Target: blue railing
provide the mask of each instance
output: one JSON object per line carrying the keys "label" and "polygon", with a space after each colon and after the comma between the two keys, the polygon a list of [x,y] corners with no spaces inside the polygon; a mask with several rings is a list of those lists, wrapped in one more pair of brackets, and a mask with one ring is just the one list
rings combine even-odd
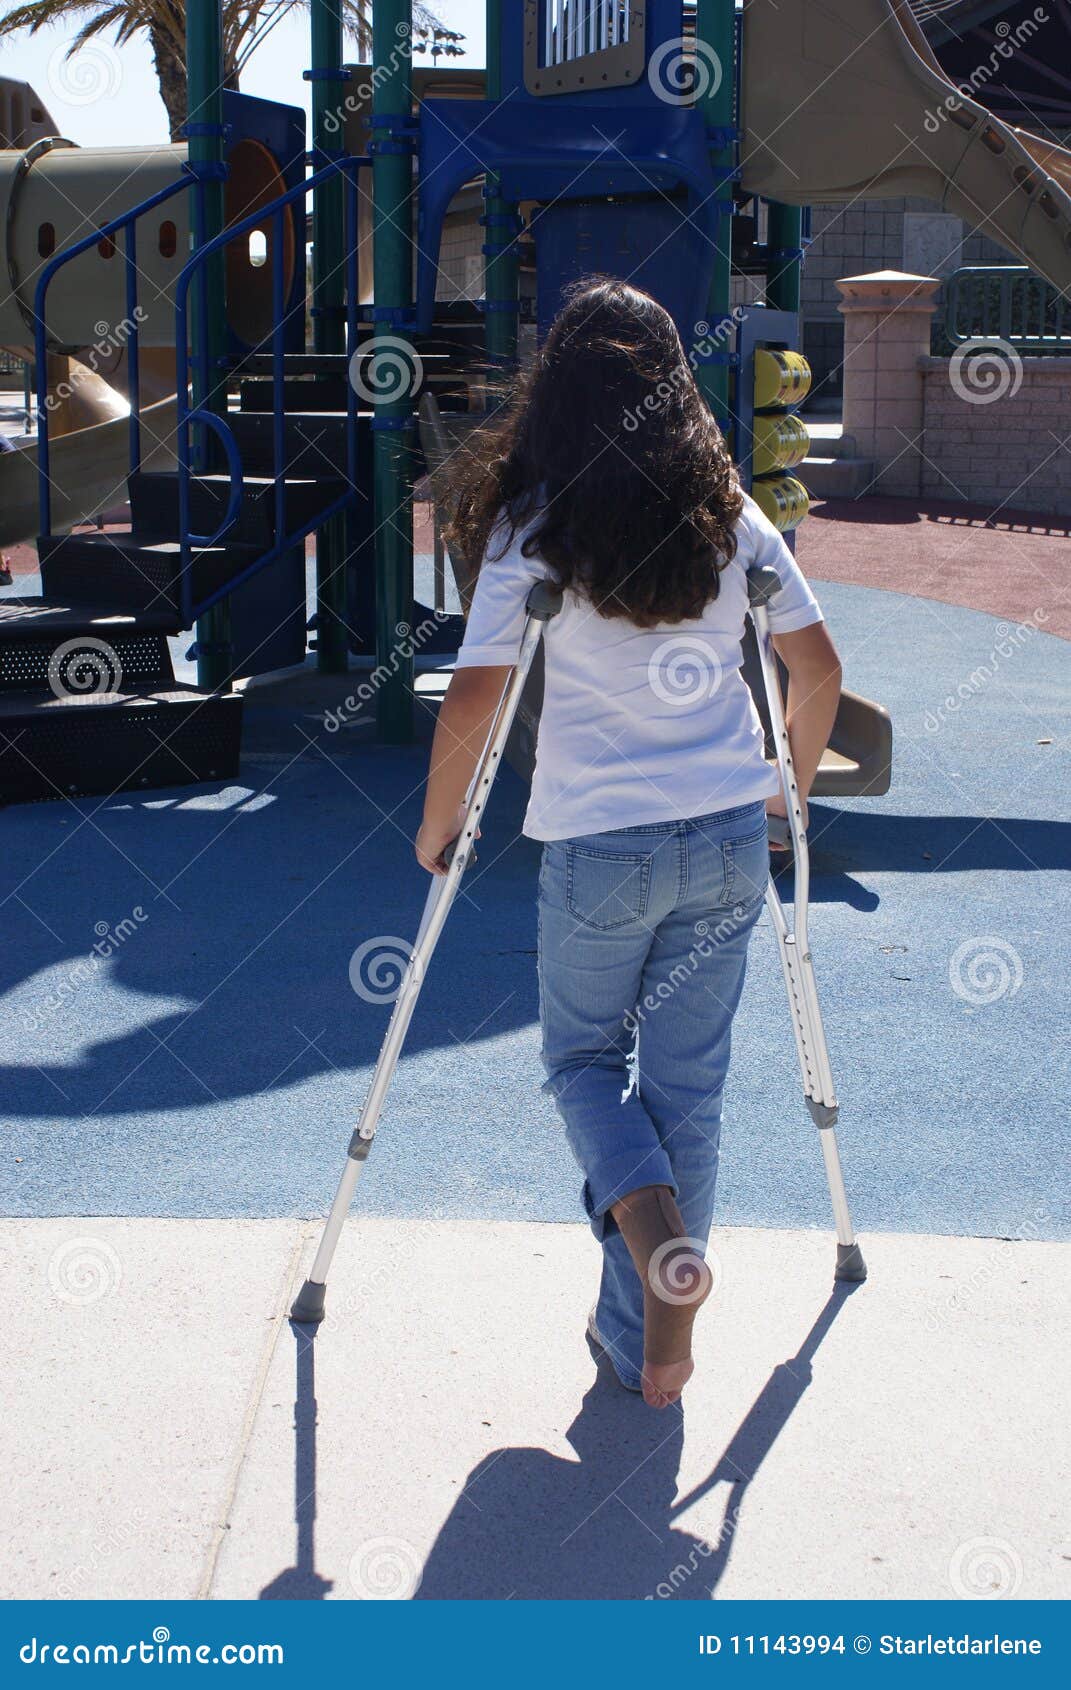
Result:
{"label": "blue railing", "polygon": [[128,353],[127,386],[130,409],[129,433],[131,473],[140,466],[140,416],[136,220],[179,193],[196,186],[203,190],[203,179],[185,164],[181,178],[52,257],[41,271],[34,293],[34,332],[37,402],[39,509],[40,534],[47,537],[51,532],[51,493],[48,418],[48,339],[45,314],[46,293],[56,273],[66,264],[104,240],[124,232],[125,294],[129,331],[125,342]]}
{"label": "blue railing", "polygon": [[[358,170],[371,164],[368,157],[346,156],[330,162],[252,214],[198,247],[179,275],[176,285],[176,332],[178,471],[180,566],[180,606],[187,625],[255,573],[267,566],[329,519],[352,505],[357,497],[357,389],[347,380],[346,437],[346,490],[293,532],[286,530],[285,369],[286,303],[284,217],[291,204],[303,198],[336,171],[342,171],[346,186],[345,205],[349,233],[345,243],[346,353],[348,361],[357,349],[358,315]],[[202,405],[188,406],[186,373],[189,365],[189,289],[198,273],[204,290],[207,259],[232,241],[264,228],[267,219],[272,223],[272,332],[274,524],[274,545],[195,604],[193,594],[192,557],[195,548],[216,546],[237,521],[243,495],[243,475],[239,448],[226,418]],[[228,503],[223,519],[212,535],[193,534],[190,527],[190,426],[212,431],[223,445],[229,473]],[[208,393],[212,384],[204,345],[194,357],[200,361],[202,391]],[[304,242],[295,240],[296,263],[304,264]],[[202,309],[200,326],[203,340],[205,315]],[[304,322],[304,289],[299,307]]]}
{"label": "blue railing", "polygon": [[989,267],[964,267],[954,272],[945,283],[944,334],[953,347],[971,339],[1001,339],[1025,354],[1071,355],[1071,300],[1051,283],[1024,266],[997,266]]}

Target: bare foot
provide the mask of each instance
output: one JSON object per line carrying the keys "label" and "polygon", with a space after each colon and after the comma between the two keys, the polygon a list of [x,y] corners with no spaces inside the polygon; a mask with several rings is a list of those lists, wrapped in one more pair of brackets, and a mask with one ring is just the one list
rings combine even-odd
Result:
{"label": "bare foot", "polygon": [[678,1207],[667,1186],[650,1186],[633,1191],[611,1209],[644,1287],[644,1361],[642,1380],[644,1400],[652,1407],[663,1409],[676,1402],[695,1368],[691,1356],[692,1329],[697,1312],[712,1288],[712,1276],[702,1256],[700,1242],[687,1236]]}

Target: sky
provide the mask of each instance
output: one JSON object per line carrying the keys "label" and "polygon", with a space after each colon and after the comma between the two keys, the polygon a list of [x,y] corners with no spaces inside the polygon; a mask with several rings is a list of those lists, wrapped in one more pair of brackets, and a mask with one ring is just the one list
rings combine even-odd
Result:
{"label": "sky", "polygon": [[[32,37],[26,32],[0,44],[0,74],[30,83],[50,111],[62,135],[85,147],[167,142],[168,130],[147,40],[116,49],[106,34],[97,45],[65,62],[63,56],[71,29],[50,27]],[[280,23],[256,51],[241,78],[242,91],[309,108],[310,85],[300,77],[309,60],[307,14],[299,12]],[[435,0],[433,8],[444,23],[465,33],[465,64],[483,66],[485,0]],[[347,61],[357,58],[352,39],[343,48]],[[12,0],[0,0],[0,18],[13,9]]]}

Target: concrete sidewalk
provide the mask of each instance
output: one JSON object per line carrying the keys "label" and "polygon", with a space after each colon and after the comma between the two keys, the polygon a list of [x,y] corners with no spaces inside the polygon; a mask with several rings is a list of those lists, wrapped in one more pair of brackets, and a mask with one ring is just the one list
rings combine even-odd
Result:
{"label": "concrete sidewalk", "polygon": [[49,1219],[6,1223],[5,1545],[1,1597],[443,1598],[1064,1597],[1071,1595],[1071,1543],[1067,1535],[1066,1347],[1061,1338],[1071,1244],[881,1234],[864,1240],[872,1277],[863,1288],[831,1296],[832,1238],[815,1232],[728,1230],[715,1237],[718,1291],[699,1322],[698,1367],[683,1413],[654,1414],[595,1367],[582,1334],[597,1264],[594,1244],[579,1225],[358,1218],[345,1231],[330,1286],[330,1316],[313,1341],[284,1318],[290,1294],[308,1265],[319,1226],[295,1220]]}

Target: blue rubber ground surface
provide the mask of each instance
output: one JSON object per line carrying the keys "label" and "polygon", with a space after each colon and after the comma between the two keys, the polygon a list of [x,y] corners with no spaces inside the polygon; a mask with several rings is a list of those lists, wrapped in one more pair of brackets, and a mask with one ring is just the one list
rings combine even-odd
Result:
{"label": "blue rubber ground surface", "polygon": [[[354,949],[373,936],[412,937],[425,887],[409,858],[426,752],[369,748],[328,761],[316,750],[290,762],[290,749],[253,756],[228,788],[14,808],[3,814],[3,1178],[0,1207],[10,1214],[305,1215],[324,1211],[389,1011],[354,994],[348,976]],[[1039,632],[1001,643],[1006,625],[979,613],[854,586],[821,590],[852,686],[891,707],[897,736],[894,790],[883,800],[815,806],[812,936],[842,1107],[842,1144],[859,1228],[1066,1237],[1070,821],[1067,780],[1071,669],[1069,645]],[[497,790],[477,869],[440,945],[361,1193],[374,1212],[566,1221],[578,1217],[577,1181],[551,1107],[538,1090],[533,894],[538,847],[517,837],[525,791],[509,771]],[[765,916],[755,936],[726,1109],[720,1220],[747,1225],[827,1225],[827,1201],[816,1137],[804,1109],[775,949]],[[91,945],[126,924],[110,959],[88,967]],[[941,720],[943,699],[961,689],[960,707]]]}

